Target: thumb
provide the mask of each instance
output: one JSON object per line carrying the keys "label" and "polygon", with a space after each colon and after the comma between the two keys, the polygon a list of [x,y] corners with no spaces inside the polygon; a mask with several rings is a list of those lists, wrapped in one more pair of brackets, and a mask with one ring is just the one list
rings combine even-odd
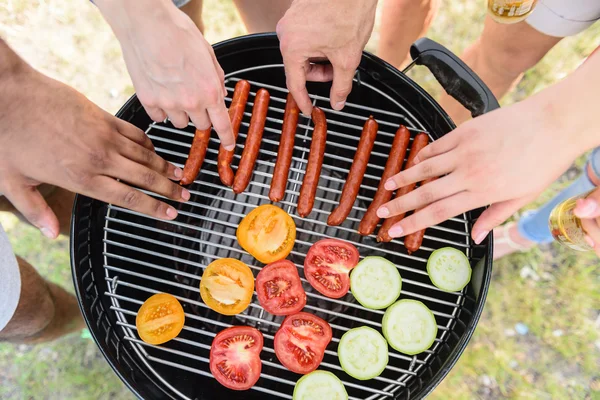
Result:
{"label": "thumb", "polygon": [[596,218],[600,217],[600,188],[597,188],[584,199],[579,199],[574,210],[575,215],[580,218],[587,219],[592,218]]}
{"label": "thumb", "polygon": [[57,237],[59,232],[59,224],[58,219],[36,187],[24,186],[16,186],[4,194],[13,205],[31,224],[35,226],[47,237],[53,239]]}
{"label": "thumb", "polygon": [[534,200],[536,196],[528,196],[500,202],[493,204],[483,212],[474,225],[472,231],[472,239],[478,244],[482,242],[492,229],[493,229],[500,225],[522,207]]}
{"label": "thumb", "polygon": [[335,59],[331,61],[333,66],[333,81],[330,94],[330,99],[331,105],[334,110],[340,110],[344,107],[346,100],[352,89],[354,76],[360,60],[358,57],[358,62],[350,62],[344,59],[343,62],[336,62]]}

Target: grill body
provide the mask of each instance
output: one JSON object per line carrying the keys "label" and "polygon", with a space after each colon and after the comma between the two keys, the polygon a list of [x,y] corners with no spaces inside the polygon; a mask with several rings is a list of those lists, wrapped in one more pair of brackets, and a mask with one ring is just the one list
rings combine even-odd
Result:
{"label": "grill body", "polygon": [[[172,203],[181,213],[175,222],[164,222],[82,196],[77,196],[73,214],[71,242],[73,277],[81,308],[94,339],[117,374],[140,398],[215,399],[224,396],[229,399],[290,398],[299,375],[290,372],[280,365],[273,351],[273,336],[283,318],[271,316],[261,308],[255,296],[251,305],[241,316],[225,317],[210,310],[201,302],[198,286],[204,267],[216,258],[231,257],[240,259],[251,267],[256,276],[262,265],[238,247],[234,231],[243,217],[257,205],[269,203],[268,192],[275,161],[286,95],[284,75],[278,41],[273,34],[242,37],[216,45],[215,52],[226,74],[229,102],[237,79],[248,79],[252,86],[233,164],[237,165],[248,127],[254,94],[262,86],[271,92],[271,102],[261,151],[251,183],[245,193],[236,196],[220,183],[216,169],[218,141],[214,133],[200,175],[191,187],[192,199],[188,204]],[[316,292],[302,279],[308,295],[307,311],[328,320],[333,329],[334,339],[328,348],[321,368],[332,371],[343,380],[352,399],[421,399],[435,388],[453,366],[469,341],[482,311],[491,275],[491,238],[476,246],[469,237],[472,225],[482,210],[475,210],[428,229],[421,250],[409,256],[399,240],[379,245],[374,236],[362,237],[355,230],[377,187],[398,124],[405,124],[413,134],[426,131],[434,141],[455,127],[449,117],[425,91],[403,74],[366,52],[356,75],[353,90],[342,113],[331,110],[328,99],[330,84],[309,83],[308,88],[315,105],[324,109],[328,122],[328,145],[314,211],[305,220],[297,216],[295,207],[310,146],[312,121],[301,117],[296,135],[294,154],[285,197],[278,205],[293,216],[298,228],[296,245],[289,259],[297,264],[302,278],[304,256],[311,244],[325,237],[335,237],[355,243],[362,256],[375,255],[386,257],[397,265],[403,278],[402,298],[420,299],[434,312],[439,329],[437,340],[427,352],[414,356],[407,356],[390,349],[390,364],[381,377],[365,382],[354,380],[341,370],[336,353],[339,337],[349,329],[364,325],[380,330],[383,311],[366,310],[349,295],[339,300],[328,299]],[[265,336],[265,348],[262,353],[263,372],[254,390],[235,392],[224,388],[210,375],[208,360],[211,341],[216,333],[230,325],[249,325],[259,328]],[[186,313],[186,326],[178,338],[162,346],[149,346],[140,341],[135,331],[135,315],[142,302],[155,292],[168,292],[179,298]],[[337,203],[364,123],[370,114],[378,120],[380,129],[358,198],[348,219],[339,227],[327,227],[326,218]],[[153,124],[134,95],[116,115],[146,131],[161,156],[178,165],[184,164],[193,137],[194,127],[179,131],[168,123]],[[474,268],[471,283],[460,293],[445,293],[432,286],[426,272],[426,260],[434,249],[452,245],[467,254]],[[467,90],[467,102],[480,112],[486,103]]]}

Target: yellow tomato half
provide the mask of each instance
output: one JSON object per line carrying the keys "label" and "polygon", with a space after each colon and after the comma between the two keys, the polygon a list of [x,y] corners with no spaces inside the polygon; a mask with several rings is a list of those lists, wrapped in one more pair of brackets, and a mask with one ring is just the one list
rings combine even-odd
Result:
{"label": "yellow tomato half", "polygon": [[236,234],[240,246],[261,262],[267,264],[286,258],[293,248],[296,236],[296,227],[292,218],[287,213],[277,206],[267,204],[258,207],[251,211],[242,221],[238,227]]}
{"label": "yellow tomato half", "polygon": [[200,284],[200,293],[203,300],[212,310],[225,315],[234,315],[239,313],[246,309],[251,301],[254,289],[254,277],[249,267],[241,261],[231,258],[223,258],[210,263],[204,271]]}
{"label": "yellow tomato half", "polygon": [[181,331],[184,325],[185,318],[183,309],[180,303],[174,296],[164,293],[160,293],[152,296],[145,301],[140,308],[136,317],[136,325],[139,336],[144,342],[155,345],[164,343],[176,337]]}

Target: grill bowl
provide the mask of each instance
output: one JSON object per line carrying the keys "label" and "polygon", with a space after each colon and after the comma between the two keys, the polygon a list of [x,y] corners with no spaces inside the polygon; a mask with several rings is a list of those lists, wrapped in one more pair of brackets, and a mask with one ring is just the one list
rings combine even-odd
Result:
{"label": "grill bowl", "polygon": [[[271,92],[271,102],[261,151],[251,183],[245,193],[236,196],[220,183],[216,169],[218,142],[214,134],[200,176],[191,187],[192,199],[186,204],[172,203],[179,211],[179,217],[173,222],[160,221],[82,196],[76,198],[73,215],[71,241],[73,277],[81,308],[92,335],[113,369],[139,398],[214,399],[224,395],[229,399],[290,398],[298,375],[288,371],[279,364],[273,352],[273,336],[282,318],[271,316],[261,308],[255,296],[250,307],[241,316],[225,317],[210,310],[201,301],[198,286],[204,267],[216,258],[231,257],[240,259],[251,267],[256,276],[262,265],[240,249],[235,239],[235,230],[242,217],[257,205],[269,203],[268,192],[276,155],[286,94],[284,73],[277,38],[272,33],[239,38],[216,45],[215,52],[225,72],[230,98],[236,81],[247,78],[252,86],[234,160],[236,166],[244,142],[255,92],[262,86]],[[320,368],[332,371],[343,380],[352,399],[404,398],[422,398],[434,389],[453,366],[467,345],[482,311],[491,275],[491,236],[476,246],[469,237],[472,225],[483,209],[474,210],[428,229],[421,249],[409,256],[400,240],[378,245],[373,236],[363,237],[356,232],[360,219],[373,196],[397,126],[404,123],[413,133],[427,132],[434,141],[455,127],[449,117],[425,91],[403,74],[374,56],[364,52],[347,105],[342,112],[331,111],[328,98],[330,83],[309,83],[308,89],[316,105],[324,109],[328,122],[328,145],[314,211],[305,219],[298,217],[295,208],[310,143],[312,124],[301,116],[296,136],[294,155],[285,198],[278,204],[293,216],[298,228],[296,245],[289,259],[296,263],[302,278],[304,256],[311,244],[325,237],[335,237],[354,242],[362,256],[382,255],[397,265],[403,278],[402,297],[422,300],[435,314],[439,329],[436,341],[428,351],[415,356],[407,356],[390,349],[390,364],[381,377],[365,382],[354,380],[341,370],[336,354],[338,339],[349,329],[364,325],[380,330],[383,311],[366,310],[348,294],[344,299],[332,300],[318,294],[304,281],[308,296],[307,311],[328,320],[335,334]],[[252,325],[263,331],[266,348],[262,351],[263,372],[254,390],[236,392],[223,388],[209,373],[208,358],[211,341],[217,332],[231,325]],[[179,298],[186,313],[186,326],[178,338],[162,346],[150,346],[140,341],[135,330],[135,315],[142,302],[155,292],[168,292]],[[327,227],[325,218],[337,203],[364,121],[371,114],[378,120],[380,129],[360,192],[350,217],[339,227]],[[180,130],[167,123],[153,124],[134,95],[116,115],[146,131],[161,156],[177,165],[184,164],[195,128]],[[465,252],[474,268],[471,282],[461,293],[444,293],[433,286],[426,273],[426,261],[432,250],[451,245]]]}

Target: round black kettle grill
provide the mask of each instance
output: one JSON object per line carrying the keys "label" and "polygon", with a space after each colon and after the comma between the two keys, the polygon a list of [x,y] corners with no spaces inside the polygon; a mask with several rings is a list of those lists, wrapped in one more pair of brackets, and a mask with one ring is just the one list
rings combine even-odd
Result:
{"label": "round black kettle grill", "polygon": [[[200,299],[199,284],[204,268],[217,258],[230,257],[242,260],[257,274],[262,265],[239,247],[235,234],[239,221],[255,207],[269,202],[268,192],[276,158],[287,91],[278,40],[273,33],[234,38],[213,47],[225,73],[229,104],[236,81],[246,78],[252,86],[237,145],[234,167],[239,161],[249,123],[255,92],[262,87],[272,94],[264,136],[251,183],[243,194],[237,195],[220,183],[216,166],[219,141],[213,133],[204,165],[190,189],[192,196],[188,203],[169,202],[180,211],[175,221],[163,221],[79,195],[74,206],[71,243],[73,276],[80,305],[93,337],[113,369],[138,397],[146,399],[241,399],[292,398],[293,387],[300,376],[280,365],[273,351],[273,337],[282,319],[263,310],[256,298],[243,313],[230,318],[209,309]],[[327,117],[328,141],[314,209],[306,219],[296,214],[297,200],[307,161],[313,126],[309,118],[300,117],[285,197],[278,205],[293,217],[297,226],[297,241],[289,259],[296,264],[302,278],[304,257],[311,245],[322,238],[338,238],[354,243],[362,256],[381,255],[396,264],[403,279],[401,297],[422,300],[434,313],[438,326],[438,338],[429,350],[411,357],[390,349],[389,365],[378,378],[358,382],[341,370],[336,351],[340,337],[349,329],[365,325],[380,330],[383,311],[365,309],[349,294],[341,299],[330,299],[318,293],[303,279],[308,301],[305,310],[329,321],[334,335],[319,369],[330,370],[342,380],[351,399],[412,399],[425,397],[444,378],[464,350],[480,317],[490,281],[492,242],[490,237],[477,246],[469,239],[472,225],[482,210],[474,210],[428,229],[420,250],[409,256],[401,240],[378,244],[374,235],[363,237],[357,233],[358,224],[375,193],[397,127],[403,123],[414,134],[425,131],[433,141],[455,128],[449,117],[425,91],[399,71],[374,56],[365,52],[354,79],[353,89],[342,112],[330,109],[329,97],[330,83],[308,83],[308,88],[313,104],[323,109]],[[233,325],[249,325],[263,331],[262,375],[253,389],[238,393],[221,386],[211,375],[208,364],[211,341],[218,331]],[[497,107],[497,102],[480,80],[448,50],[425,38],[410,49],[415,63],[426,65],[446,90],[477,115]],[[186,312],[185,326],[179,337],[161,346],[148,345],[139,339],[135,325],[136,311],[147,298],[162,291],[178,297]],[[176,129],[169,123],[153,123],[134,95],[116,115],[146,131],[160,156],[181,167],[186,161],[195,128]],[[365,121],[371,114],[379,122],[379,130],[358,198],[348,219],[340,227],[327,226],[327,217],[338,202]],[[433,250],[449,245],[466,253],[474,268],[471,282],[462,292],[446,293],[433,286],[426,272],[426,261]]]}

